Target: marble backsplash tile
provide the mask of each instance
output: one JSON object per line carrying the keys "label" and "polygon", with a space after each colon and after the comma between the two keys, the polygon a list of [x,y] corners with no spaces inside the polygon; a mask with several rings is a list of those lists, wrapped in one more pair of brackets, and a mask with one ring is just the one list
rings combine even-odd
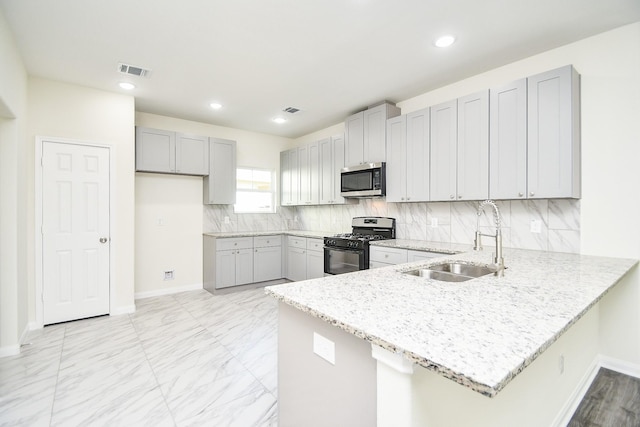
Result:
{"label": "marble backsplash tile", "polygon": [[[477,212],[478,202],[387,203],[381,199],[361,199],[356,204],[316,206],[279,207],[276,214],[235,214],[232,206],[204,206],[204,221],[203,228],[205,232],[242,231],[311,230],[335,233],[350,231],[352,218],[358,216],[380,216],[396,218],[397,238],[406,239],[472,244],[477,225],[483,233],[494,234],[493,211],[487,206],[479,218]],[[580,253],[580,201],[572,199],[551,199],[547,200],[518,200],[497,202],[501,215],[504,246],[528,249]],[[484,238],[484,246],[490,245],[490,238]],[[532,227],[539,228],[539,232],[532,232]],[[224,222],[225,217],[230,218],[228,223]]]}

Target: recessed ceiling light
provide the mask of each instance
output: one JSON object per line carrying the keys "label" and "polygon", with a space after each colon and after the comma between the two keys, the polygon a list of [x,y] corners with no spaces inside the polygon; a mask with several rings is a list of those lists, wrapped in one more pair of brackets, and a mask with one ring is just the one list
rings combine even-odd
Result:
{"label": "recessed ceiling light", "polygon": [[215,110],[221,109],[222,107],[222,105],[220,103],[214,102],[210,104],[210,107]]}
{"label": "recessed ceiling light", "polygon": [[128,90],[132,90],[135,89],[136,86],[134,84],[127,82],[123,82],[119,83],[119,85],[122,89]]}
{"label": "recessed ceiling light", "polygon": [[282,117],[276,117],[271,120],[276,123],[281,124],[285,123],[288,120]]}
{"label": "recessed ceiling light", "polygon": [[451,35],[446,35],[440,37],[434,41],[434,45],[437,47],[441,47],[441,48],[450,46],[451,45],[456,41],[455,37]]}

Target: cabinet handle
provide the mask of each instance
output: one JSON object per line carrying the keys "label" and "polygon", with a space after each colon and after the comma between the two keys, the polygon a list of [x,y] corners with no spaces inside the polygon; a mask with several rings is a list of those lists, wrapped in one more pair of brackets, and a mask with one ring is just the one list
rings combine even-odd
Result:
{"label": "cabinet handle", "polygon": [[385,254],[385,258],[388,258],[390,256],[387,254]]}
{"label": "cabinet handle", "polygon": [[518,195],[519,197],[523,197],[525,195],[521,192],[519,192]]}
{"label": "cabinet handle", "polygon": [[451,194],[450,197],[450,199],[454,199],[455,198],[454,195]]}
{"label": "cabinet handle", "polygon": [[403,197],[401,197],[401,200],[403,201],[406,199]]}
{"label": "cabinet handle", "polygon": [[258,249],[255,249],[256,254],[258,251]]}
{"label": "cabinet handle", "polygon": [[460,195],[458,195],[458,199],[462,199],[462,196]]}
{"label": "cabinet handle", "polygon": [[407,197],[406,200],[408,201],[412,198],[409,197]]}
{"label": "cabinet handle", "polygon": [[237,246],[237,242],[236,243],[235,241],[234,246]]}
{"label": "cabinet handle", "polygon": [[530,193],[530,196],[534,196],[535,194],[532,190]]}

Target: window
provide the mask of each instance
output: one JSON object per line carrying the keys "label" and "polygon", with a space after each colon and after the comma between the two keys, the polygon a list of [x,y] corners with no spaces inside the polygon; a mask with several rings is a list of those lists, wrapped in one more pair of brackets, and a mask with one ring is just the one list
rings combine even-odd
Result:
{"label": "window", "polygon": [[275,213],[275,172],[270,170],[251,168],[237,168],[237,184],[236,203],[233,210],[237,213]]}

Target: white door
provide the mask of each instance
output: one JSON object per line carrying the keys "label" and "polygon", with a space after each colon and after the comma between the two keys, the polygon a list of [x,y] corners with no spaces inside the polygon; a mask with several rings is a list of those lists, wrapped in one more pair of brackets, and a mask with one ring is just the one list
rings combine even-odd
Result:
{"label": "white door", "polygon": [[109,177],[109,148],[43,141],[42,180],[42,231],[43,295],[44,325],[95,316],[109,313],[109,268],[110,264],[109,245],[109,200],[110,196]]}

